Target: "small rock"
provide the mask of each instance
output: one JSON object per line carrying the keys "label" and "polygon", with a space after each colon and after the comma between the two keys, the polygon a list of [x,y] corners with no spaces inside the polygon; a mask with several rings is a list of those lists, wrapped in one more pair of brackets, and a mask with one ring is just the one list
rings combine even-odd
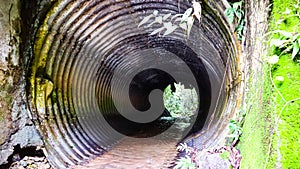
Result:
{"label": "small rock", "polygon": [[22,159],[25,161],[27,161],[28,160],[28,156],[26,156]]}
{"label": "small rock", "polygon": [[29,159],[26,161],[29,165],[35,162],[34,161],[34,160]]}
{"label": "small rock", "polygon": [[45,164],[45,169],[50,169],[51,167],[49,163]]}
{"label": "small rock", "polygon": [[14,156],[13,154],[12,160],[13,162],[20,161],[21,158],[19,154],[15,154]]}
{"label": "small rock", "polygon": [[26,167],[28,164],[26,161],[22,160],[21,159],[20,164],[21,166]]}
{"label": "small rock", "polygon": [[44,157],[37,157],[36,156],[35,161],[40,162],[42,162],[44,159]]}

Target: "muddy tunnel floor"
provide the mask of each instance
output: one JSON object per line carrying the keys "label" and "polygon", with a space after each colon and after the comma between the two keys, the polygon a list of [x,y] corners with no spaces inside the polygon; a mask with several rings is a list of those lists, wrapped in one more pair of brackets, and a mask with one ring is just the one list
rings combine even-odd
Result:
{"label": "muddy tunnel floor", "polygon": [[73,168],[79,169],[83,168],[98,169],[110,169],[133,168],[137,169],[156,168],[170,168],[174,166],[177,155],[176,147],[177,143],[176,139],[166,140],[160,140],[149,138],[138,139],[132,138],[125,138],[120,141],[112,150],[104,154],[100,157],[94,159],[88,164],[80,166]]}
{"label": "muddy tunnel floor", "polygon": [[[41,6],[33,27],[25,28],[33,33],[34,38],[27,47],[29,61],[27,69],[27,96],[30,109],[30,115],[44,142],[44,152],[51,165],[56,168],[76,167],[85,164],[85,167],[112,168],[118,168],[125,165],[131,168],[164,168],[172,165],[177,155],[176,146],[179,142],[193,143],[195,149],[216,145],[220,142],[219,138],[226,133],[225,127],[228,121],[234,114],[238,105],[238,85],[233,85],[235,80],[240,79],[237,42],[223,12],[224,8],[221,1],[202,1],[201,6],[202,11],[201,20],[195,20],[188,34],[177,26],[173,33],[165,34],[153,34],[160,26],[172,24],[172,17],[176,18],[179,14],[192,9],[192,5],[189,1],[133,0],[119,0],[115,1],[87,0],[81,1],[61,0]],[[198,101],[195,112],[187,119],[171,118],[169,110],[165,107],[163,97],[164,91],[169,85],[174,92],[173,83],[181,83],[187,88],[194,88]],[[146,17],[153,20],[148,24],[141,24]],[[24,7],[32,6],[30,2],[25,3]],[[31,20],[30,16],[26,15],[24,19]],[[181,127],[183,123],[187,123],[186,127]]]}

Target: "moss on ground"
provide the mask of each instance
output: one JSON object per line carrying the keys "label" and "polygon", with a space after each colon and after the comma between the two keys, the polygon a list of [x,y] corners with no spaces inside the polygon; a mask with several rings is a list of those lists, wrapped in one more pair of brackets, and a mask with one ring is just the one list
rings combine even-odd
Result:
{"label": "moss on ground", "polygon": [[[272,96],[275,98],[276,107],[275,116],[279,117],[278,124],[276,123],[275,127],[277,127],[277,135],[275,132],[272,146],[271,157],[266,168],[282,167],[283,168],[300,168],[300,121],[299,123],[300,115],[300,100],[289,103],[288,102],[294,99],[300,98],[299,85],[300,87],[300,64],[291,59],[291,54],[285,54],[280,57],[278,64],[273,67],[272,76],[279,92],[278,93],[275,89]],[[298,0],[292,0],[288,1],[282,0],[273,0],[273,7],[270,25],[271,30],[281,30],[295,33],[300,31],[300,19],[297,17],[289,17],[285,13],[287,8],[291,10],[296,10],[293,5],[297,4]],[[280,76],[284,78],[283,83],[276,81],[276,77]],[[279,54],[278,50],[271,49],[270,55]],[[280,153],[276,153],[277,146]],[[297,13],[300,13],[299,8]],[[279,95],[282,94],[283,98]],[[270,84],[265,84],[266,86]]]}
{"label": "moss on ground", "polygon": [[[240,143],[238,145],[243,157],[241,164],[241,168],[244,169],[256,168],[261,169],[265,167],[264,165],[267,158],[268,147],[269,141],[268,143],[269,138],[268,137],[270,132],[271,116],[271,111],[272,107],[268,105],[270,102],[269,97],[271,94],[269,88],[265,89],[262,88],[265,79],[268,79],[264,75],[258,74],[253,72],[249,78],[249,83],[248,81],[250,87],[246,97],[247,99],[246,101],[247,105],[246,109],[248,110],[243,127],[243,133],[240,139]],[[253,83],[251,79],[256,79]],[[263,93],[262,90],[268,91]],[[261,105],[267,105],[263,107]]]}
{"label": "moss on ground", "polygon": [[[299,85],[300,87],[300,63],[291,59],[291,52],[288,54],[281,55],[278,64],[272,67],[268,65],[264,64],[264,75],[258,75],[254,71],[248,79],[249,92],[247,92],[246,101],[247,107],[244,109],[248,110],[243,128],[243,133],[240,139],[238,146],[243,156],[241,167],[246,169],[251,168],[264,168],[271,169],[275,168],[294,169],[300,168],[300,108],[300,100],[293,102],[288,102],[294,99],[300,98]],[[293,0],[289,1],[283,0],[273,0],[270,24],[270,31],[281,30],[296,33],[300,33],[300,17],[289,17],[288,14],[284,14],[288,9],[295,13],[295,5],[300,0]],[[280,51],[270,48],[269,55],[279,55]],[[280,76],[285,79],[281,82],[275,79]],[[262,95],[259,95],[261,85],[264,85]],[[278,35],[273,34],[270,38],[278,38]],[[257,80],[252,82],[252,76],[256,76]],[[271,80],[270,74],[276,86],[274,87]],[[277,91],[281,92],[284,100]],[[261,80],[258,76],[264,77]],[[263,105],[261,110],[260,104]],[[262,99],[262,103],[258,102]],[[298,15],[300,13],[299,8]],[[279,117],[279,120],[275,120]]]}
{"label": "moss on ground", "polygon": [[283,168],[300,168],[300,134],[300,121],[299,123],[300,115],[300,100],[287,104],[291,100],[298,98],[300,98],[299,85],[300,87],[300,65],[296,63],[291,61],[291,55],[285,55],[280,58],[277,68],[273,73],[273,78],[280,76],[284,77],[284,80],[282,84],[278,84],[276,85],[278,89],[283,96],[286,101],[283,100],[279,95],[279,93],[273,93],[276,98],[276,114],[280,119],[278,124],[279,138],[279,144],[281,157],[281,163]]}

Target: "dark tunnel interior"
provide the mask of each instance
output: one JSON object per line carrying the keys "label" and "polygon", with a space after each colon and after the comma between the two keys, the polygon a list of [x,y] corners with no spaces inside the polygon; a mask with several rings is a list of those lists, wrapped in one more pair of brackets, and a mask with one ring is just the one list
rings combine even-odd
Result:
{"label": "dark tunnel interior", "polygon": [[[178,40],[167,38],[163,38],[155,36],[149,36],[143,35],[138,37],[131,37],[117,45],[104,58],[120,58],[119,63],[125,66],[131,63],[121,62],[122,58],[128,58],[133,60],[135,56],[135,50],[151,49],[152,53],[161,57],[161,52],[154,52],[160,49],[166,50],[174,54],[184,61],[184,64],[187,64],[193,75],[197,81],[196,85],[199,90],[198,94],[200,102],[198,106],[199,107],[196,116],[196,121],[189,129],[188,133],[200,131],[204,125],[208,114],[211,102],[211,86],[208,74],[204,64],[194,51],[186,45]],[[106,108],[104,103],[109,102],[102,98],[106,88],[100,88],[107,83],[102,77],[101,74],[112,74],[114,67],[104,63],[110,63],[108,59],[101,62],[102,64],[98,70],[97,87],[99,91],[97,91],[99,100],[98,102],[101,112],[103,112],[105,118],[112,127],[123,134],[133,136],[136,132],[143,133],[142,137],[152,137],[168,129],[174,123],[170,122],[166,126],[165,122],[158,119],[162,116],[170,116],[170,114],[165,107],[160,117],[157,118],[150,123],[134,123],[118,113],[118,111],[114,106],[112,102],[112,108]],[[130,83],[129,90],[130,105],[132,104],[136,109],[143,112],[147,110],[151,107],[151,103],[149,101],[149,95],[154,89],[158,89],[162,91],[169,85],[173,85],[173,89],[175,92],[174,83],[182,82],[175,80],[171,75],[164,71],[151,68],[140,72],[136,75],[134,77]],[[180,66],[183,62],[176,63],[176,59],[167,61],[173,64],[174,68],[173,72],[176,72],[177,76],[184,76],[184,70],[180,70]],[[186,79],[183,84],[186,86],[192,86]],[[163,106],[163,100],[161,95],[159,104]],[[106,96],[106,98],[111,98],[111,96]],[[132,48],[132,51],[127,50]],[[157,130],[158,127],[162,130]],[[160,62],[158,60],[154,62]],[[167,63],[165,66],[169,66]]]}

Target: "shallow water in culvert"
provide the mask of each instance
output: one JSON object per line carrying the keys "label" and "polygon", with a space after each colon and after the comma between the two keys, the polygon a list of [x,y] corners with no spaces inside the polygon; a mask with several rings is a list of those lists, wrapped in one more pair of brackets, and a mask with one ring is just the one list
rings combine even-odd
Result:
{"label": "shallow water in culvert", "polygon": [[110,151],[97,158],[93,159],[89,164],[81,166],[76,167],[75,169],[81,169],[85,168],[92,169],[152,169],[169,168],[173,166],[175,159],[177,155],[176,147],[177,141],[175,140],[159,140],[152,138],[146,138],[142,139],[130,138],[128,137],[123,139]]}

